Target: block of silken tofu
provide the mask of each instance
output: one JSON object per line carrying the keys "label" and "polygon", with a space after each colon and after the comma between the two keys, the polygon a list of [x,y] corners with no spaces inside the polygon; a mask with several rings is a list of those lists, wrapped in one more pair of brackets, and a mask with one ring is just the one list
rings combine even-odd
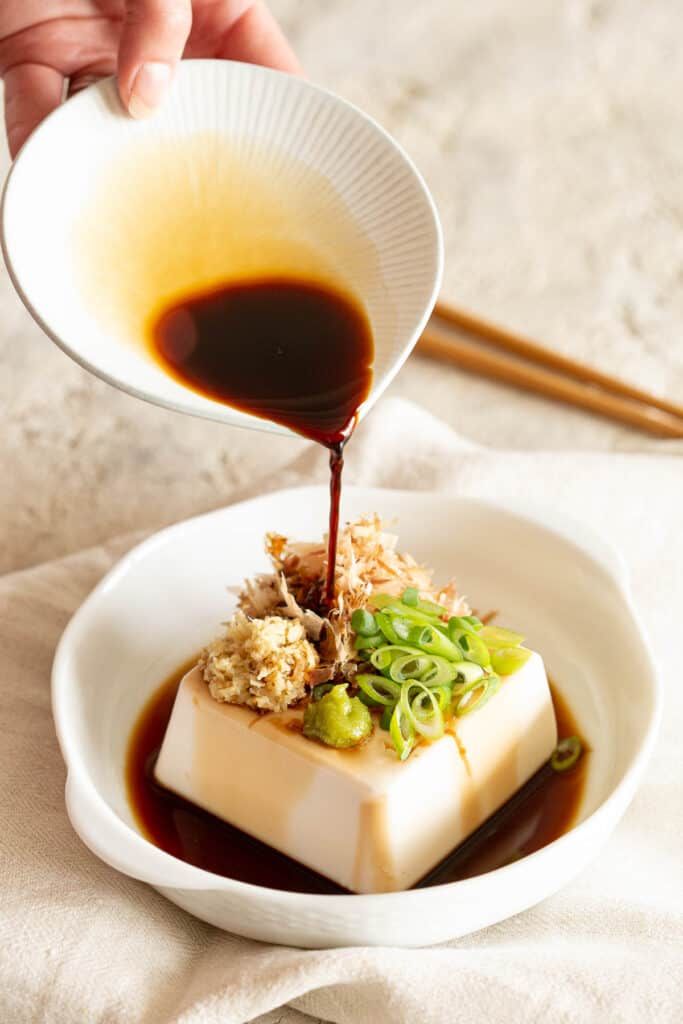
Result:
{"label": "block of silken tofu", "polygon": [[156,767],[156,779],[165,787],[356,893],[393,892],[411,887],[507,801],[550,756],[557,742],[555,715],[542,658],[535,652],[518,672],[503,678],[499,691],[479,710],[451,722],[443,738],[417,747],[406,761],[400,762],[386,733],[378,725],[364,746],[350,750],[336,750],[306,738],[301,734],[302,711],[295,708],[281,713],[263,713],[213,700],[198,668],[191,670],[181,682]]}

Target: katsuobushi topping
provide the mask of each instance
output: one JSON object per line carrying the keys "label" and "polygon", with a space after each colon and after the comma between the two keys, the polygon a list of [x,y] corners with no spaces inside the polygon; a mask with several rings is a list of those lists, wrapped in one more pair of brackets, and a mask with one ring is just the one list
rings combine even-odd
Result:
{"label": "katsuobushi topping", "polygon": [[327,570],[327,548],[326,537],[320,542],[294,542],[279,534],[269,533],[266,538],[266,550],[274,570],[247,580],[239,596],[239,607],[249,616],[277,615],[299,619],[304,625],[308,638],[317,645],[321,663],[317,681],[351,678],[356,670],[357,655],[353,645],[354,635],[351,625],[351,616],[355,610],[366,606],[372,595],[380,592],[398,596],[407,588],[415,588],[422,597],[440,603],[448,615],[466,615],[470,610],[465,598],[459,595],[453,579],[441,588],[433,583],[433,571],[421,564],[409,553],[398,551],[398,536],[387,530],[379,515],[366,515],[348,523],[339,531],[335,579],[335,596],[332,608],[322,610],[320,606]]}
{"label": "katsuobushi topping", "polygon": [[199,662],[212,697],[219,701],[248,706],[259,710],[282,711],[304,697],[313,670],[318,666],[319,658],[314,646],[307,640],[301,621],[274,616],[252,620],[239,610],[227,624],[224,635],[212,642],[202,653]]}

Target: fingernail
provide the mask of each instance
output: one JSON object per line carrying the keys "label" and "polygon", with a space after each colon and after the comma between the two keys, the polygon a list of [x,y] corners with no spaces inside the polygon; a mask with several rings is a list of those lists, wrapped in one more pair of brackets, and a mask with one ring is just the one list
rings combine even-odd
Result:
{"label": "fingernail", "polygon": [[163,96],[170,83],[172,72],[170,64],[159,62],[147,62],[140,67],[134,79],[128,106],[129,113],[136,119],[140,119],[148,117],[160,103]]}

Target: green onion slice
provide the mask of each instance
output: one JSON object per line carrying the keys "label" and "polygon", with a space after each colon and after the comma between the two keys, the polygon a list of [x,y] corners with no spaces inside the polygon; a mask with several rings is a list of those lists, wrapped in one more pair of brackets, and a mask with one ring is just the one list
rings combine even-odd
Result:
{"label": "green onion slice", "polygon": [[353,645],[355,650],[359,651],[368,650],[372,650],[377,648],[385,643],[385,638],[380,632],[372,636],[364,636],[358,635],[355,637]]}
{"label": "green onion slice", "polygon": [[440,621],[437,617],[423,612],[417,607],[412,607],[396,600],[394,603],[384,606],[382,612],[393,619],[396,616],[407,619],[414,623],[427,626],[434,626]]}
{"label": "green onion slice", "polygon": [[441,713],[445,716],[446,714],[450,712],[453,694],[452,688],[447,685],[441,685],[439,686],[429,687],[430,691],[434,694],[438,702]]}
{"label": "green onion slice", "polygon": [[423,614],[417,610],[401,604],[393,604],[385,607],[380,614],[386,617],[394,631],[402,635],[405,631],[404,626],[396,630],[396,622],[406,623],[410,627],[426,627],[437,630],[448,637],[448,630],[447,623]]}
{"label": "green onion slice", "polygon": [[575,766],[583,752],[583,744],[578,736],[571,736],[561,740],[557,745],[551,757],[550,762],[551,768],[557,772],[564,772],[569,770]]}
{"label": "green onion slice", "polygon": [[389,731],[395,748],[400,760],[405,760],[411,752],[415,744],[416,736],[415,730],[410,720],[407,718],[400,702],[395,707],[391,718]]}
{"label": "green onion slice", "polygon": [[462,661],[455,666],[457,670],[456,679],[457,683],[472,683],[481,679],[484,675],[484,669],[480,666],[472,662],[468,662]]}
{"label": "green onion slice", "polygon": [[452,691],[453,697],[457,699],[469,692],[478,689],[486,680],[482,669],[482,674],[474,679],[460,683],[457,683],[453,686]]}
{"label": "green onion slice", "polygon": [[375,613],[376,622],[381,631],[390,644],[399,644],[401,639],[394,630],[390,618],[384,613],[379,611]]}
{"label": "green onion slice", "polygon": [[403,641],[407,641],[411,631],[414,627],[409,620],[396,616],[391,618],[391,625],[396,635]]}
{"label": "green onion slice", "polygon": [[448,614],[447,609],[432,601],[424,599],[422,599],[418,602],[417,609],[426,614],[441,619]]}
{"label": "green onion slice", "polygon": [[370,706],[384,706],[393,705],[400,697],[401,689],[399,685],[384,677],[363,673],[359,673],[354,677],[354,681],[362,693],[360,695],[365,703],[371,702]]}
{"label": "green onion slice", "polygon": [[433,691],[420,682],[409,682],[402,685],[399,705],[415,732],[428,739],[433,740],[440,738],[444,731],[444,721],[439,702]]}
{"label": "green onion slice", "polygon": [[449,635],[456,643],[459,636],[466,632],[474,633],[476,630],[474,624],[470,621],[470,617],[456,616],[452,616],[448,621],[448,627]]}
{"label": "green onion slice", "polygon": [[501,648],[517,647],[525,640],[524,636],[513,631],[496,626],[485,626],[479,631],[478,635],[490,650]]}
{"label": "green onion slice", "polygon": [[531,655],[531,651],[525,648],[519,647],[511,647],[509,648],[500,648],[492,650],[490,655],[491,659],[491,664],[495,672],[501,675],[510,675],[522,668],[526,663]]}
{"label": "green onion slice", "polygon": [[441,621],[434,621],[433,624],[434,628],[441,632],[448,639],[448,628],[447,623]]}
{"label": "green onion slice", "polygon": [[368,637],[375,635],[378,631],[378,627],[374,616],[365,608],[358,608],[353,613],[351,617],[351,627],[357,635]]}
{"label": "green onion slice", "polygon": [[450,662],[443,658],[433,655],[429,656],[430,666],[425,673],[420,676],[418,680],[431,687],[436,687],[449,684],[455,681],[458,674],[459,663]]}
{"label": "green onion slice", "polygon": [[397,655],[394,654],[395,648],[392,646],[383,646],[374,651],[370,657],[370,662],[373,667],[382,672],[388,669],[394,659]]}
{"label": "green onion slice", "polygon": [[453,682],[461,669],[465,670],[468,666],[467,662],[454,663],[435,655],[428,655],[417,648],[402,644],[390,645],[385,644],[372,652],[369,658],[372,667],[383,673],[396,682],[401,683],[411,679],[417,680],[431,686],[443,685]]}
{"label": "green onion slice", "polygon": [[432,665],[432,660],[429,656],[416,653],[412,654],[405,654],[400,656],[393,660],[389,668],[389,672],[391,679],[398,683],[402,683],[408,680],[421,680],[424,674],[429,670]]}
{"label": "green onion slice", "polygon": [[[417,588],[406,588],[400,598],[395,596],[381,593],[371,595],[369,602],[373,609],[382,611],[391,609],[398,614],[407,616],[409,612],[415,616],[417,621],[417,615],[432,620],[440,620],[448,614],[447,610],[435,602],[419,598]],[[404,600],[407,592],[409,600]],[[414,599],[417,594],[417,600],[414,604]]]}
{"label": "green onion slice", "polygon": [[459,638],[457,642],[464,655],[465,659],[482,667],[487,668],[491,663],[491,656],[485,642],[481,639],[481,635],[473,632],[465,632]]}
{"label": "green onion slice", "polygon": [[335,684],[331,682],[325,682],[314,686],[311,692],[311,699],[315,702],[319,701],[324,696],[332,689]]}
{"label": "green onion slice", "polygon": [[463,717],[483,707],[497,691],[500,685],[500,679],[493,674],[482,679],[479,685],[469,687],[458,699],[454,709],[456,717]]}
{"label": "green onion slice", "polygon": [[370,658],[370,662],[374,668],[382,672],[387,672],[394,660],[404,655],[421,656],[422,652],[417,649],[407,645],[397,644],[386,644],[374,651]]}
{"label": "green onion slice", "polygon": [[393,715],[395,704],[391,704],[383,707],[380,718],[380,728],[386,731],[390,730],[391,719]]}
{"label": "green onion slice", "polygon": [[463,660],[463,653],[452,641],[439,630],[432,625],[421,628],[416,626],[411,629],[408,639],[410,644],[429,654],[442,657],[451,662],[459,662]]}

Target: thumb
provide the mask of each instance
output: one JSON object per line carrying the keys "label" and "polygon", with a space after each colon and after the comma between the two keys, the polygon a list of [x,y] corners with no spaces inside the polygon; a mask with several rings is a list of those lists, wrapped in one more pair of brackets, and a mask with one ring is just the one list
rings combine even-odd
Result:
{"label": "thumb", "polygon": [[181,56],[191,28],[192,18],[191,0],[126,0],[125,17],[118,54],[118,87],[122,102],[132,116],[138,118],[146,117],[157,107],[170,83],[174,69]]}

